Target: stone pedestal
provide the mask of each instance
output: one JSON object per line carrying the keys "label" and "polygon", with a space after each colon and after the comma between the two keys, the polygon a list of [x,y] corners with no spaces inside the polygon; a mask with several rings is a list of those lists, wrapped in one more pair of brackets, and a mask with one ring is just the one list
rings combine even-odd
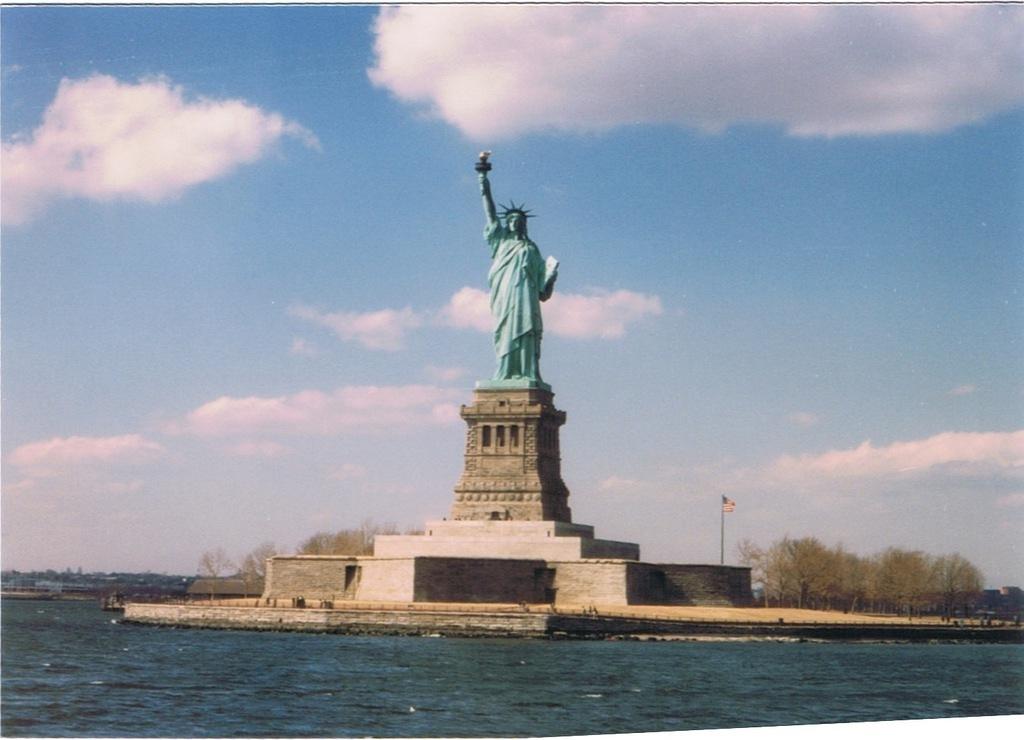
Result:
{"label": "stone pedestal", "polygon": [[567,490],[560,473],[559,430],[567,415],[554,407],[552,390],[538,382],[489,381],[476,387],[473,404],[461,408],[467,427],[464,470],[457,484],[450,519],[427,521],[422,535],[376,535],[373,556],[275,556],[269,560],[264,599],[317,599],[327,601],[545,603],[560,605],[693,604],[745,605],[750,603],[750,568],[642,563],[638,544],[595,538],[593,527],[572,522]]}
{"label": "stone pedestal", "polygon": [[444,520],[426,522],[424,535],[376,535],[374,542],[374,556],[383,558],[446,557],[517,559],[537,559],[557,561],[588,559],[639,560],[639,548],[638,544],[595,538],[593,526],[552,521],[535,521]]}
{"label": "stone pedestal", "polygon": [[461,407],[461,415],[467,424],[464,471],[455,487],[455,500],[451,510],[452,520],[513,520],[571,522],[571,512],[567,501],[569,492],[561,477],[560,466],[559,429],[566,419],[565,413],[555,408],[552,393],[545,387],[494,387],[483,384],[474,391],[474,404]]}

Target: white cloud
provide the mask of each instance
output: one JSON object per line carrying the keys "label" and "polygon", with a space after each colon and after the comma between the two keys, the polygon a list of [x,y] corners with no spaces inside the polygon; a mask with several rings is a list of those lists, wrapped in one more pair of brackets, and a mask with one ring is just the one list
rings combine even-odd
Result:
{"label": "white cloud", "polygon": [[[395,351],[403,348],[407,332],[424,326],[428,317],[433,316],[433,322],[438,325],[488,332],[493,331],[493,319],[490,312],[488,292],[466,285],[458,290],[441,309],[435,312],[417,312],[409,307],[402,309],[385,309],[369,312],[341,312],[327,313],[305,305],[294,305],[287,310],[289,314],[327,328],[342,340],[356,342],[369,349]],[[624,336],[627,326],[649,316],[659,316],[663,311],[660,297],[627,290],[609,291],[597,289],[586,295],[555,293],[542,308],[546,333],[558,336],[580,339],[616,339]],[[438,374],[442,369],[427,370],[440,380],[456,379],[449,368],[443,376]],[[292,353],[299,352],[293,343]]]}
{"label": "white cloud", "polygon": [[312,147],[320,146],[314,135],[298,124],[238,99],[186,98],[185,90],[162,76],[128,83],[106,75],[95,75],[81,80],[63,79],[38,128],[28,136],[19,135],[3,143],[3,217],[7,223],[22,223],[39,214],[54,198],[81,197],[99,201],[122,199],[154,203],[177,197],[192,186],[219,178],[243,165],[260,159],[281,137],[292,136]]}
{"label": "white cloud", "polygon": [[467,374],[468,370],[463,367],[442,367],[430,365],[425,368],[426,374],[432,379],[438,382],[453,382],[463,377]]}
{"label": "white cloud", "polygon": [[461,419],[459,404],[453,403],[439,403],[432,407],[430,413],[430,422],[439,425],[457,424]]}
{"label": "white cloud", "polygon": [[100,492],[115,495],[135,493],[141,491],[144,487],[144,483],[142,480],[135,479],[124,481],[111,481],[99,487]]}
{"label": "white cloud", "polygon": [[107,437],[87,437],[81,436],[59,437],[18,446],[10,455],[9,460],[15,466],[40,472],[57,470],[72,466],[85,464],[124,463],[147,462],[162,454],[165,449],[159,444],[137,434]]}
{"label": "white cloud", "polygon": [[809,428],[819,423],[820,419],[816,414],[809,412],[804,412],[794,412],[788,416],[788,420],[797,426],[805,428]]}
{"label": "white cloud", "polygon": [[1017,492],[1000,496],[995,502],[996,506],[1002,508],[1024,508],[1024,492]]}
{"label": "white cloud", "polygon": [[232,455],[244,457],[275,458],[292,452],[291,448],[276,442],[268,440],[249,440],[239,442],[226,448],[226,452]]}
{"label": "white cloud", "polygon": [[[628,325],[649,316],[661,315],[662,311],[661,298],[625,290],[595,292],[589,295],[556,293],[542,306],[545,332],[558,336],[581,339],[613,339],[623,337]],[[440,314],[443,322],[451,326],[489,332],[493,330],[493,319],[490,314],[488,293],[469,287],[463,287],[450,300]]]}
{"label": "white cloud", "polygon": [[642,482],[635,480],[613,475],[599,482],[598,489],[602,491],[607,491],[615,493],[626,493],[633,492],[644,486]]}
{"label": "white cloud", "polygon": [[355,463],[345,463],[329,471],[329,477],[333,480],[342,481],[363,478],[367,475],[367,470],[365,466]]}
{"label": "white cloud", "polygon": [[924,439],[893,443],[882,447],[876,447],[868,440],[855,448],[829,451],[818,455],[782,456],[769,468],[769,475],[786,480],[812,478],[860,478],[926,471],[942,466],[958,466],[965,470],[984,466],[1002,469],[1016,469],[1024,466],[1024,429],[1015,432],[1001,433],[944,432]]}
{"label": "white cloud", "polygon": [[457,328],[467,328],[485,332],[491,332],[493,328],[493,319],[490,312],[488,294],[481,290],[466,286],[457,291],[439,313],[442,323]]}
{"label": "white cloud", "polygon": [[613,292],[598,291],[590,295],[568,294],[554,294],[545,305],[545,331],[559,336],[583,339],[593,338],[612,339],[624,336],[627,325],[648,317],[662,314],[661,298],[625,290],[618,290]]}
{"label": "white cloud", "polygon": [[977,388],[974,384],[965,384],[953,388],[948,391],[946,395],[955,396],[971,395],[976,392]]}
{"label": "white cloud", "polygon": [[205,437],[244,436],[272,433],[326,435],[347,431],[366,431],[424,425],[446,424],[459,417],[457,403],[460,391],[424,385],[400,386],[346,386],[329,393],[316,390],[306,390],[295,394],[276,397],[251,397],[239,398],[224,396],[202,405],[188,414],[183,421],[167,426],[168,433],[187,433]]}
{"label": "white cloud", "polygon": [[370,349],[395,351],[403,347],[406,332],[422,325],[423,319],[409,307],[400,310],[386,309],[370,312],[345,312],[325,313],[307,306],[297,305],[287,310],[290,315],[309,321],[329,329],[342,340],[356,342]]}
{"label": "white cloud", "polygon": [[20,480],[14,483],[4,482],[3,487],[3,493],[5,496],[10,495],[16,495],[36,489],[39,483],[39,479],[28,477]]}
{"label": "white cloud", "polygon": [[741,121],[781,124],[791,135],[830,136],[943,131],[1015,107],[1024,100],[1024,70],[1020,55],[1023,26],[1020,8],[955,6],[644,6],[640,5],[474,6],[392,6],[381,10],[374,27],[376,59],[368,75],[376,85],[450,123],[474,139],[490,141],[533,131],[556,130],[591,132],[640,123],[675,124],[716,131]]}
{"label": "white cloud", "polygon": [[76,494],[120,495],[138,492],[143,488],[143,482],[137,479],[121,480],[111,476],[129,466],[152,463],[165,454],[166,450],[162,445],[139,435],[132,434],[110,437],[88,437],[82,436],[56,437],[22,445],[12,450],[7,461],[23,475],[15,484],[5,483],[4,494],[26,494],[30,492],[35,499]]}
{"label": "white cloud", "polygon": [[304,356],[313,357],[318,355],[319,353],[315,345],[303,338],[294,338],[289,349],[289,354],[297,356]]}

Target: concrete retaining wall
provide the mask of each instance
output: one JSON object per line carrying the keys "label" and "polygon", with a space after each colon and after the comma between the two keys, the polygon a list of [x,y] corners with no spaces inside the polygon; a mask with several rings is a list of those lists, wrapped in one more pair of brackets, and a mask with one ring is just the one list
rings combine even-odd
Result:
{"label": "concrete retaining wall", "polygon": [[422,558],[416,560],[415,579],[415,602],[510,603],[543,603],[546,597],[545,588],[550,586],[545,560],[480,559],[466,558]]}
{"label": "concrete retaining wall", "polygon": [[442,634],[450,636],[540,637],[546,634],[547,614],[507,613],[438,612],[387,610],[300,609],[290,608],[147,604],[127,604],[122,622],[133,624],[200,628],[359,634],[406,634],[411,635]]}
{"label": "concrete retaining wall", "polygon": [[264,599],[304,598],[306,602],[351,600],[389,602],[534,603],[622,605],[629,604],[715,605],[747,606],[751,603],[750,568],[710,565],[655,564],[619,559],[570,559],[470,557],[419,557],[391,558],[335,556],[275,556],[269,560]]}
{"label": "concrete retaining wall", "polygon": [[838,641],[874,641],[919,642],[942,641],[1019,644],[1024,642],[1024,630],[1020,627],[958,627],[942,625],[854,624],[795,624],[680,621],[609,616],[584,616],[549,613],[402,610],[398,609],[312,609],[149,604],[128,603],[122,621],[131,624],[218,629],[388,635],[442,635],[456,637],[552,637],[597,638],[632,636],[757,638]]}
{"label": "concrete retaining wall", "polygon": [[[414,600],[414,580],[415,564],[412,558],[398,559],[364,558],[341,556],[276,556],[268,562],[267,577],[263,599],[289,599],[302,596],[307,602],[322,600],[336,601],[341,600],[389,601],[407,602]],[[347,575],[346,568],[356,569]]]}
{"label": "concrete retaining wall", "polygon": [[666,591],[664,604],[677,605],[704,605],[749,606],[752,601],[750,568],[716,565],[659,564],[652,567],[665,573]]}
{"label": "concrete retaining wall", "polygon": [[668,620],[616,617],[560,615],[549,615],[547,630],[549,635],[577,638],[602,638],[630,636],[643,636],[786,640],[844,642],[943,642],[1024,643],[1024,629],[1017,627],[958,627],[930,624],[848,624],[743,622],[683,622]]}
{"label": "concrete retaining wall", "polygon": [[353,598],[370,601],[394,601],[409,602],[415,600],[415,580],[416,562],[412,559],[387,560],[374,558],[360,561],[359,565],[362,569],[358,587]]}
{"label": "concrete retaining wall", "polygon": [[549,565],[555,569],[554,584],[556,591],[555,604],[627,604],[626,583],[626,561],[570,561],[568,562],[553,562]]}
{"label": "concrete retaining wall", "polygon": [[345,565],[357,563],[356,557],[347,558],[320,556],[275,556],[268,564],[263,597],[273,599],[289,599],[300,595],[307,599],[333,599],[344,592],[344,575]]}

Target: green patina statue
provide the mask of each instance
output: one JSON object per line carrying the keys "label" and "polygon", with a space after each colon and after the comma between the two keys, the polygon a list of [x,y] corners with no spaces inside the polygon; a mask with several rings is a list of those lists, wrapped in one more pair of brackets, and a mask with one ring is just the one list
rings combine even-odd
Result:
{"label": "green patina statue", "polygon": [[535,387],[550,388],[540,378],[539,363],[543,325],[540,304],[551,296],[558,271],[558,261],[550,256],[545,263],[537,246],[527,235],[527,221],[530,213],[523,207],[510,202],[499,217],[492,197],[487,173],[492,167],[487,160],[491,152],[482,152],[475,168],[478,173],[487,223],[484,234],[491,249],[492,263],[488,277],[490,292],[490,309],[495,320],[494,341],[498,364],[493,379],[479,387]]}

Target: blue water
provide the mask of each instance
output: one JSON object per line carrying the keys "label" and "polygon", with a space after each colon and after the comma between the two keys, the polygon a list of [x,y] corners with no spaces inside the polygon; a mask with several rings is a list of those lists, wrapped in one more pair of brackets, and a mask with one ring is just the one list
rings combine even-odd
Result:
{"label": "blue water", "polygon": [[177,736],[415,736],[419,737],[546,736],[880,720],[956,717],[1024,713],[1024,646],[948,645],[481,640],[227,632],[136,627],[116,623],[94,603],[5,601],[2,610],[2,709],[0,727],[4,736]]}

